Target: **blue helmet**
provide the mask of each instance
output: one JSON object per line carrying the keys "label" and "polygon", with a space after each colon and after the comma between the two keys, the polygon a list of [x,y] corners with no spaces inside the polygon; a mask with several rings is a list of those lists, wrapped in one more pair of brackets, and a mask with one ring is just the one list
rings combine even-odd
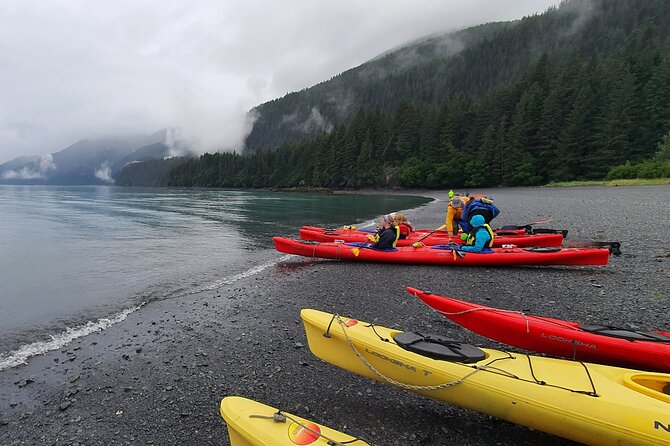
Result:
{"label": "blue helmet", "polygon": [[477,228],[482,226],[485,224],[485,220],[483,216],[479,215],[476,215],[471,218],[470,223],[474,228]]}

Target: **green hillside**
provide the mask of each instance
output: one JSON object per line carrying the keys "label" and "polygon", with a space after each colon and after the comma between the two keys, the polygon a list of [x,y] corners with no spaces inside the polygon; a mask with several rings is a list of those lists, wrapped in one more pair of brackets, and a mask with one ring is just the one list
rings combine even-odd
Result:
{"label": "green hillside", "polygon": [[[486,25],[461,32],[461,40],[470,39],[470,45],[446,59],[413,58],[421,63],[408,66],[402,52],[434,55],[438,37],[387,55],[325,83],[259,107],[274,110],[277,117],[303,106],[314,109],[304,98],[328,102],[326,93],[366,68],[386,66],[385,76],[374,76],[375,90],[351,81],[352,88],[361,88],[351,119],[272,150],[256,150],[242,155],[227,153],[206,155],[173,168],[167,177],[168,184],[182,186],[249,187],[308,185],[326,187],[384,187],[395,186],[439,188],[464,186],[531,185],[557,181],[602,179],[617,165],[651,160],[670,129],[670,11],[670,2],[645,0],[589,1],[573,0],[542,14],[511,23]],[[266,133],[292,140],[285,118],[259,120],[256,127],[266,125]],[[327,116],[324,107],[317,116]]]}
{"label": "green hillside", "polygon": [[480,97],[495,88],[514,85],[544,53],[553,61],[572,59],[590,59],[595,61],[608,57],[629,45],[631,40],[641,39],[650,29],[654,40],[661,45],[668,45],[670,34],[666,31],[670,25],[670,3],[663,0],[571,0],[540,15],[529,16],[514,22],[486,24],[449,34],[432,37],[389,53],[317,85],[258,106],[252,112],[257,118],[245,146],[252,151],[276,148],[284,143],[300,141],[308,136],[331,130],[336,125],[351,122],[358,111],[376,109],[392,115],[402,101],[430,104],[440,104],[457,94]]}

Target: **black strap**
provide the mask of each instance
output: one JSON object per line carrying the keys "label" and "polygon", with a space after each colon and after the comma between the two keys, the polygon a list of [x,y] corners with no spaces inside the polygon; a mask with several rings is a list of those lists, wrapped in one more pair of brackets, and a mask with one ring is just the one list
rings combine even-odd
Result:
{"label": "black strap", "polygon": [[638,331],[608,326],[583,324],[578,327],[581,329],[588,332],[605,336],[624,339],[632,341],[667,342],[665,343],[670,343],[670,337],[658,333]]}

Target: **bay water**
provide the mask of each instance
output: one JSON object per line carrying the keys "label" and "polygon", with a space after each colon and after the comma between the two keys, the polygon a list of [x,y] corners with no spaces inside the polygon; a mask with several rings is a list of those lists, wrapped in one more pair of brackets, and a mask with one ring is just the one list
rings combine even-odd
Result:
{"label": "bay water", "polygon": [[276,264],[284,256],[273,249],[272,235],[297,236],[301,225],[332,226],[355,223],[369,224],[381,214],[416,207],[428,202],[428,198],[393,195],[341,195],[219,190],[124,188],[109,186],[0,186],[0,370],[22,363],[29,357],[64,345],[80,336],[122,320],[131,312],[152,300],[180,297],[222,286]]}

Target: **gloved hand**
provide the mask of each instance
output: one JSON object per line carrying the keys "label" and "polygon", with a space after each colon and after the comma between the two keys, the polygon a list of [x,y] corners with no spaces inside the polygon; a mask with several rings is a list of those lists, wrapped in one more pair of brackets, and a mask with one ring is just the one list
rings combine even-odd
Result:
{"label": "gloved hand", "polygon": [[373,243],[376,242],[376,236],[372,234],[367,234],[366,237],[367,238],[369,242]]}

